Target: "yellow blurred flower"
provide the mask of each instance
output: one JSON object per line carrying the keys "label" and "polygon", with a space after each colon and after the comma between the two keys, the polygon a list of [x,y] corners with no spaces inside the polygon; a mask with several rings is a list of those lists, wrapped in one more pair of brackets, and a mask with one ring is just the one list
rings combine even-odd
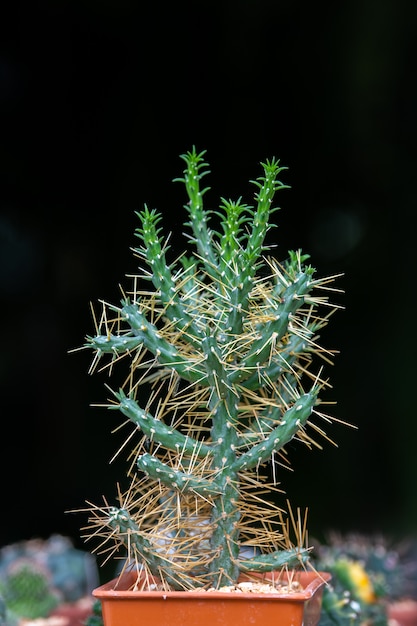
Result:
{"label": "yellow blurred flower", "polygon": [[374,603],[377,599],[371,580],[362,564],[358,561],[346,560],[339,561],[337,568],[342,579],[344,579],[352,594],[360,601],[367,603]]}

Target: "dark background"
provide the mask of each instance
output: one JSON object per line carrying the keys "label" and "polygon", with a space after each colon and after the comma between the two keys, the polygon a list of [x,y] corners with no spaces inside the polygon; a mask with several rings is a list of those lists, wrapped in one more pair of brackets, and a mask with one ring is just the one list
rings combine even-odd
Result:
{"label": "dark background", "polygon": [[[116,414],[89,405],[106,401],[105,376],[88,377],[89,353],[68,351],[83,344],[85,334],[94,332],[89,303],[102,299],[118,302],[125,274],[137,269],[130,248],[134,244],[135,214],[145,203],[164,212],[164,228],[180,236],[185,196],[182,186],[171,182],[184,169],[179,155],[193,147],[206,150],[212,173],[207,203],[215,207],[220,196],[253,200],[254,187],[248,182],[261,174],[259,162],[276,155],[289,169],[282,177],[292,190],[280,193],[275,234],[279,255],[294,247],[310,253],[320,275],[343,273],[338,286],[346,292],[335,299],[346,308],[335,316],[322,337],[324,344],[341,352],[331,373],[335,416],[358,426],[358,431],[336,426],[328,432],[339,442],[338,450],[326,444],[324,451],[293,450],[294,473],[281,476],[294,506],[309,507],[311,535],[333,529],[384,532],[398,537],[417,534],[416,389],[415,209],[416,205],[416,104],[417,3],[400,0],[358,0],[324,3],[259,0],[154,4],[122,0],[46,1],[16,4],[1,24],[0,59],[1,119],[0,154],[0,289],[2,322],[0,355],[1,409],[1,545],[20,539],[64,532],[81,545],[79,529],[85,518],[64,512],[112,493],[125,463],[108,464],[120,436],[108,434],[118,422]],[[175,240],[180,253],[186,239]]]}

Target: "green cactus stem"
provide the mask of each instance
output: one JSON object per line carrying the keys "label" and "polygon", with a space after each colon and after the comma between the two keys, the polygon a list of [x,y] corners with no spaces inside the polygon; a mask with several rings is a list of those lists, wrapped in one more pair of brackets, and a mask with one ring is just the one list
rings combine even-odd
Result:
{"label": "green cactus stem", "polygon": [[17,616],[21,618],[34,619],[41,617],[48,616],[53,609],[59,604],[60,597],[52,587],[47,572],[43,571],[41,567],[36,567],[33,563],[24,561],[17,561],[7,577],[0,584],[0,592],[4,600],[6,606],[11,615]]}
{"label": "green cactus stem", "polygon": [[189,242],[194,251],[174,258],[161,229],[162,215],[146,206],[137,214],[140,224],[135,232],[140,244],[134,250],[143,266],[118,306],[104,303],[96,335],[87,337],[85,347],[94,352],[91,372],[102,365],[115,377],[113,364],[123,359],[128,362],[128,373],[109,401],[109,408],[119,410],[138,433],[130,457],[130,486],[119,498],[119,507],[91,505],[86,537],[100,538],[100,550],[110,555],[123,549],[127,561],[142,565],[173,589],[233,585],[242,571],[264,572],[289,567],[306,566],[310,552],[299,533],[292,544],[282,510],[269,495],[279,491],[277,480],[263,476],[276,461],[289,464],[286,447],[291,440],[311,448],[324,433],[316,421],[330,418],[319,410],[322,392],[330,385],[322,375],[323,366],[332,363],[333,353],[318,345],[319,334],[337,307],[329,302],[334,277],[318,278],[301,251],[289,251],[287,260],[280,262],[271,257],[266,237],[272,226],[274,193],[287,187],[278,178],[284,169],[275,158],[262,163],[263,175],[253,182],[256,188],[254,206],[222,198],[218,211],[205,209],[203,199],[209,188],[201,188],[201,180],[209,173],[202,153],[193,150],[181,156],[186,164],[182,179],[189,201],[184,205]]}

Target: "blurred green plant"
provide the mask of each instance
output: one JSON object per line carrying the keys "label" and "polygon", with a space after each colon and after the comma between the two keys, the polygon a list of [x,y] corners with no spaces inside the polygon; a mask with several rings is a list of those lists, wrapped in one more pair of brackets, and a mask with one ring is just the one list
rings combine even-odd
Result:
{"label": "blurred green plant", "polygon": [[0,593],[7,608],[9,621],[19,618],[33,619],[48,616],[51,612],[60,602],[60,598],[56,590],[51,588],[51,582],[47,572],[42,570],[39,566],[23,559],[14,563],[6,578],[0,582]]}
{"label": "blurred green plant", "polygon": [[415,597],[417,593],[417,563],[411,544],[397,545],[389,545],[387,538],[380,536],[370,536],[354,533],[344,535],[332,533],[326,543],[317,544],[312,559],[316,568],[328,571],[332,574],[332,582],[324,589],[321,619],[318,626],[349,626],[355,624],[365,624],[369,626],[388,626],[388,605],[398,600]]}
{"label": "blurred green plant", "polygon": [[75,548],[69,538],[54,534],[48,539],[34,539],[7,545],[0,549],[0,625],[13,626],[22,618],[31,619],[46,617],[60,604],[74,602],[86,596],[98,584],[98,576],[95,560],[90,554]]}
{"label": "blurred green plant", "polygon": [[88,617],[86,621],[85,626],[104,626],[104,623],[102,615],[102,611],[101,602],[98,600],[94,602],[92,614]]}

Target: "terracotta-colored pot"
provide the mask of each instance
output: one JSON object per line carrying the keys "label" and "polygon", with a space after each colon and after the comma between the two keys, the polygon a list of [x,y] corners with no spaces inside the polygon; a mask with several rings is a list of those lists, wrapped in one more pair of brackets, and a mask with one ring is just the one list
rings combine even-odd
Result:
{"label": "terracotta-colored pot", "polygon": [[[128,590],[137,580],[137,572],[128,572],[121,579],[117,578],[95,589],[92,594],[101,601],[103,617],[105,626],[142,626],[146,624],[164,626],[316,626],[320,617],[323,588],[324,584],[330,580],[330,574],[321,572],[319,577],[313,572],[303,572],[297,575],[304,591],[285,594],[235,593],[196,591],[134,591]],[[272,580],[274,573],[262,575],[262,580]],[[279,576],[275,572],[275,579]]]}
{"label": "terracotta-colored pot", "polygon": [[411,599],[396,602],[389,605],[388,608],[388,614],[390,626],[417,626],[417,601]]}
{"label": "terracotta-colored pot", "polygon": [[[50,624],[58,623],[62,626],[83,626],[88,618],[93,614],[93,603],[92,598],[89,596],[76,602],[62,604],[52,611],[50,618]],[[59,622],[55,619],[53,618],[59,618]],[[45,623],[47,625],[47,619]]]}

